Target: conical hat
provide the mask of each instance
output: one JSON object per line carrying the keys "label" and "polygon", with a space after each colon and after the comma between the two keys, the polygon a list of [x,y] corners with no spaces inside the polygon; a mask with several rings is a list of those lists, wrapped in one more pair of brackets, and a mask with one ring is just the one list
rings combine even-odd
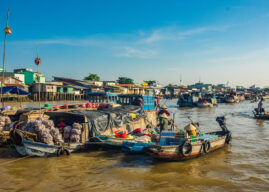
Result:
{"label": "conical hat", "polygon": [[196,129],[196,128],[193,124],[189,124],[183,128],[186,130],[189,131],[195,131]]}
{"label": "conical hat", "polygon": [[162,105],[161,108],[163,109],[167,109],[167,106],[166,105]]}
{"label": "conical hat", "polygon": [[169,117],[165,114],[167,113],[163,113],[159,116],[163,118],[167,118]]}

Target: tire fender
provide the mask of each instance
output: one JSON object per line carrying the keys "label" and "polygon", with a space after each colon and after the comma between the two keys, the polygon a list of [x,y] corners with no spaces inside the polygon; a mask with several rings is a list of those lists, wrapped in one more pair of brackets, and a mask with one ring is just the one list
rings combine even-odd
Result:
{"label": "tire fender", "polygon": [[69,156],[70,154],[70,152],[67,148],[61,147],[57,150],[57,156],[60,156],[65,154],[65,155]]}
{"label": "tire fender", "polygon": [[180,152],[184,157],[185,155],[185,157],[190,155],[192,151],[192,146],[190,142],[186,141],[180,146]]}
{"label": "tire fender", "polygon": [[205,141],[203,144],[203,149],[204,153],[208,153],[210,150],[211,149],[211,145],[209,141]]}

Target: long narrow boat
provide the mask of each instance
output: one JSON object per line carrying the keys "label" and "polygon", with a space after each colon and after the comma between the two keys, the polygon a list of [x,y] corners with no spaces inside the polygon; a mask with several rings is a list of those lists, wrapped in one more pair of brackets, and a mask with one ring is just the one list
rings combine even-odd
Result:
{"label": "long narrow boat", "polygon": [[201,156],[207,154],[216,150],[222,148],[230,142],[231,138],[231,132],[227,128],[225,122],[225,117],[217,117],[216,121],[218,122],[222,130],[222,131],[208,133],[196,138],[195,139],[195,143],[189,140],[184,138],[178,139],[175,143],[175,139],[171,145],[153,145],[145,148],[144,151],[155,159],[169,161],[182,161]]}
{"label": "long narrow boat", "polygon": [[256,119],[269,120],[269,114],[265,113],[259,113],[257,108],[256,107],[253,111],[254,117]]}
{"label": "long narrow boat", "polygon": [[135,139],[124,138],[120,138],[105,136],[97,136],[89,139],[89,141],[88,145],[92,148],[105,148],[112,149],[110,148],[117,149],[121,149],[123,145],[123,142],[127,141],[131,141]]}

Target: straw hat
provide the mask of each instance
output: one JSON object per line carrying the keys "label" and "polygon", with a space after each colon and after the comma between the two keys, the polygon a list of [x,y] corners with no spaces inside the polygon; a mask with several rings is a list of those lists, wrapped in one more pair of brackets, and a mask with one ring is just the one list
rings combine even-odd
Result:
{"label": "straw hat", "polygon": [[169,117],[165,114],[167,113],[163,113],[159,116],[163,118],[167,118]]}
{"label": "straw hat", "polygon": [[196,128],[193,124],[189,124],[183,128],[187,131],[195,131],[196,129]]}
{"label": "straw hat", "polygon": [[163,109],[167,109],[166,105],[162,105],[161,108]]}

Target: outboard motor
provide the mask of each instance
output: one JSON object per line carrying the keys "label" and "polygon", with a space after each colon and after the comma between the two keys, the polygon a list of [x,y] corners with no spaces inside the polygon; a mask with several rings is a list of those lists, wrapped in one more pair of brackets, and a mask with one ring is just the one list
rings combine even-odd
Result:
{"label": "outboard motor", "polygon": [[226,118],[223,116],[219,116],[221,117],[217,117],[216,120],[219,124],[222,130],[222,131],[226,132],[230,132],[229,131],[226,126]]}

